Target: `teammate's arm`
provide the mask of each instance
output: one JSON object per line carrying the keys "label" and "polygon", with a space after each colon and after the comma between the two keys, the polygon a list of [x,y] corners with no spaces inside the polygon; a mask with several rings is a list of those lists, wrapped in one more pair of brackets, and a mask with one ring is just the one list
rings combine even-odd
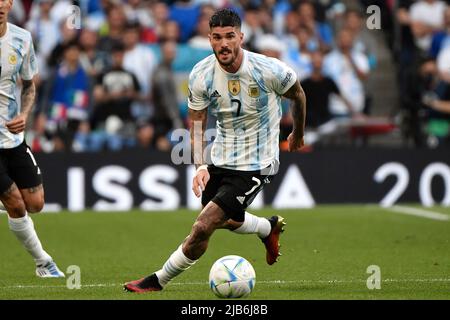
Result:
{"label": "teammate's arm", "polygon": [[30,113],[34,104],[35,97],[36,93],[35,85],[33,79],[29,80],[22,80],[21,105],[21,111],[16,117],[6,124],[6,126],[11,133],[16,134],[23,132],[25,129],[27,120]]}
{"label": "teammate's arm", "polygon": [[304,145],[304,133],[306,114],[306,96],[302,87],[301,86],[299,81],[297,80],[288,90],[283,96],[291,100],[291,110],[293,121],[293,128],[292,132],[288,137],[288,151],[292,152],[300,150]]}
{"label": "teammate's arm", "polygon": [[200,110],[189,109],[190,136],[191,140],[191,148],[192,158],[197,169],[196,175],[194,176],[193,181],[192,187],[194,194],[198,197],[200,197],[202,191],[204,191],[206,185],[210,178],[205,161],[203,156],[206,145],[206,141],[203,139],[206,128],[207,122],[207,108]]}

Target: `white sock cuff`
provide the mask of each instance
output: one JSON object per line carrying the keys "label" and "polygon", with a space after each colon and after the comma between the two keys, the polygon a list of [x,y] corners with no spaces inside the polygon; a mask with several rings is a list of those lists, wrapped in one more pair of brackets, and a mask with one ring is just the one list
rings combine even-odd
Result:
{"label": "white sock cuff", "polygon": [[259,237],[262,238],[266,237],[270,232],[271,228],[270,222],[265,218],[259,217],[245,211],[245,218],[243,224],[238,228],[232,231],[239,234],[258,234]]}
{"label": "white sock cuff", "polygon": [[33,225],[33,223],[30,217],[29,217],[27,213],[24,217],[18,218],[12,218],[8,216],[8,223],[11,230],[16,231],[21,231],[26,229],[30,227],[30,225]]}
{"label": "white sock cuff", "polygon": [[185,256],[182,250],[182,245],[180,245],[171,255],[160,270],[156,271],[155,273],[158,278],[159,282],[161,286],[165,286],[168,282],[181,273],[189,268],[194,264],[195,264],[197,260],[192,260]]}
{"label": "white sock cuff", "polygon": [[196,263],[197,260],[193,260],[188,258],[183,252],[182,247],[182,243],[173,254],[178,254],[183,261],[184,259],[184,262],[190,266],[191,266]]}

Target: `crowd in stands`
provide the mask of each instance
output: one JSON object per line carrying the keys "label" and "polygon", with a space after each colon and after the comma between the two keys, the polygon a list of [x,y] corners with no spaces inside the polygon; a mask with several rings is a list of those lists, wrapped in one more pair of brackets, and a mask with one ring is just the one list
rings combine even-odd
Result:
{"label": "crowd in stands", "polygon": [[398,24],[397,39],[393,46],[398,67],[398,78],[404,127],[403,131],[408,139],[412,140],[416,146],[423,147],[450,146],[450,1],[432,0],[421,0],[417,1],[401,0],[393,11]]}
{"label": "crowd in stands", "polygon": [[[182,110],[178,98],[181,90],[173,66],[180,44],[200,50],[211,50],[208,38],[210,17],[217,8],[232,7],[242,16],[246,49],[279,58],[294,68],[307,93],[308,101],[307,128],[313,130],[327,123],[330,119],[363,118],[371,113],[371,96],[366,84],[377,64],[376,46],[366,27],[366,7],[378,1],[301,0],[181,0],[177,1],[135,0],[38,0],[32,1],[16,0],[10,22],[21,25],[32,33],[39,64],[37,105],[27,140],[34,152],[120,150],[126,148],[154,148],[160,150],[171,150],[170,134],[174,129],[186,127],[186,111]],[[423,110],[428,110],[429,129],[442,130],[447,125],[447,137],[450,126],[448,121],[450,93],[450,11],[444,2],[435,0],[403,1],[396,7],[393,0],[379,1],[383,14],[382,18],[391,22],[390,43],[398,63],[398,79],[401,86],[402,107],[405,112],[405,132],[410,132],[419,146],[422,142]],[[289,114],[289,106],[284,106],[282,123],[282,140],[289,132],[292,124]],[[80,16],[73,8],[74,4],[80,9]],[[396,33],[395,25],[400,25],[400,32]]]}

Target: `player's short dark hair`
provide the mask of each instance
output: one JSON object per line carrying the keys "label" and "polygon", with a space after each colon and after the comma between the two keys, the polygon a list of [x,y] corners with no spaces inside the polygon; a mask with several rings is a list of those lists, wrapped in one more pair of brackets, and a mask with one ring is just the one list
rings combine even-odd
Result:
{"label": "player's short dark hair", "polygon": [[215,27],[224,27],[228,26],[240,28],[241,26],[241,20],[238,14],[234,11],[230,9],[226,8],[218,10],[214,13],[210,19],[209,23],[210,29],[214,28]]}

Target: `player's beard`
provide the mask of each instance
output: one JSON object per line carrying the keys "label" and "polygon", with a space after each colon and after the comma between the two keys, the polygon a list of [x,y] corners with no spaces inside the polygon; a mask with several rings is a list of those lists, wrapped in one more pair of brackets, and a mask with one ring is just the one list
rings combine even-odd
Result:
{"label": "player's beard", "polygon": [[[236,58],[237,54],[231,49],[223,49],[217,52],[214,52],[217,59],[221,65],[225,66],[229,66],[233,64]],[[227,53],[227,60],[225,60],[221,59],[221,54],[224,54],[222,53]]]}

